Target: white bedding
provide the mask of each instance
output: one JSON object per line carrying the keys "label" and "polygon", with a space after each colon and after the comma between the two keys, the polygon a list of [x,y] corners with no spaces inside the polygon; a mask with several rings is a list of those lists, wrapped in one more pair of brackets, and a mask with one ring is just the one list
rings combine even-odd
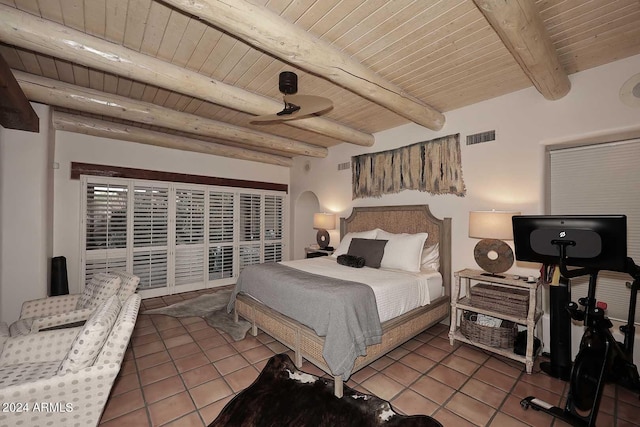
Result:
{"label": "white bedding", "polygon": [[315,258],[279,262],[283,265],[310,273],[366,284],[372,288],[375,296],[380,321],[384,322],[407,312],[415,308],[428,304],[433,300],[445,294],[441,275],[437,270],[425,269],[417,273],[398,270],[368,268],[370,267],[356,268],[349,267],[338,264],[335,258],[329,257],[319,257]]}

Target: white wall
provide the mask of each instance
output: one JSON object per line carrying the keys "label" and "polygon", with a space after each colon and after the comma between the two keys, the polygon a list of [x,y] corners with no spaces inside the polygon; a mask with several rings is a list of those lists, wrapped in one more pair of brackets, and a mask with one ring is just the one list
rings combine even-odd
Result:
{"label": "white wall", "polygon": [[[544,213],[544,144],[559,140],[576,139],[592,134],[611,132],[630,127],[640,127],[640,110],[622,104],[618,96],[619,89],[626,80],[640,69],[640,55],[569,76],[573,87],[568,95],[557,101],[547,101],[535,89],[531,88],[446,113],[446,126],[436,133],[413,123],[375,134],[375,146],[366,148],[344,143],[330,148],[328,158],[322,159],[297,158],[292,169],[292,198],[305,191],[313,191],[318,197],[321,209],[333,211],[345,216],[349,214],[352,206],[415,204],[429,204],[433,213],[439,217],[452,217],[453,237],[453,270],[476,266],[473,256],[473,248],[477,240],[468,238],[468,214],[470,210],[496,209],[501,210],[516,210],[529,214]],[[350,161],[351,156],[372,152],[377,152],[460,132],[463,175],[467,190],[466,196],[436,195],[414,191],[407,191],[378,198],[351,200],[351,170],[337,171],[337,164]],[[496,129],[496,141],[469,146],[465,145],[466,135]],[[511,271],[532,274],[531,265],[515,265]]]}
{"label": "white wall", "polygon": [[55,170],[54,232],[53,249],[54,256],[66,256],[70,293],[78,292],[80,288],[79,279],[79,246],[80,180],[70,180],[70,172],[71,162],[91,163],[216,177],[260,181],[282,184],[289,184],[289,168],[241,160],[164,148],[61,131],[56,131],[56,141],[55,160],[59,165],[59,169]]}
{"label": "white wall", "polygon": [[53,133],[50,127],[50,107],[38,104],[31,104],[39,117],[39,133],[0,129],[0,319],[8,323],[18,319],[22,302],[26,300],[45,297],[48,289],[50,262],[52,254],[52,173]]}

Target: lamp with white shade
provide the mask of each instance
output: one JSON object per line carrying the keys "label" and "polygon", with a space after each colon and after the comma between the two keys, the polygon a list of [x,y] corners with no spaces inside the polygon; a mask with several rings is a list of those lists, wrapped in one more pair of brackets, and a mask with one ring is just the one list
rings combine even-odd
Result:
{"label": "lamp with white shade", "polygon": [[327,230],[334,229],[336,228],[336,215],[332,213],[315,213],[313,219],[313,228],[318,230],[317,235],[317,242],[320,249],[325,249],[329,246],[330,240],[329,234]]}
{"label": "lamp with white shade", "polygon": [[512,216],[516,215],[520,215],[520,212],[508,211],[493,211],[471,211],[469,215],[469,237],[481,239],[476,245],[474,249],[474,255],[476,262],[483,270],[488,272],[483,274],[495,277],[505,277],[498,274],[509,270],[513,264],[514,260],[514,255],[511,248],[504,240],[513,240]]}

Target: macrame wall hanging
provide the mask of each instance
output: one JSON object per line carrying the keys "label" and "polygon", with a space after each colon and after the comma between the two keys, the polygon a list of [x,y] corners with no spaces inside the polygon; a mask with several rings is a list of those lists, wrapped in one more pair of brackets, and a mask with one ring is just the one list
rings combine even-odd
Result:
{"label": "macrame wall hanging", "polygon": [[459,133],[427,141],[417,143],[396,149],[375,153],[370,153],[352,157],[352,199],[368,197],[380,197],[384,194],[396,193],[405,190],[416,190],[435,194],[453,194],[463,197],[466,192],[462,176],[461,159],[459,140]]}

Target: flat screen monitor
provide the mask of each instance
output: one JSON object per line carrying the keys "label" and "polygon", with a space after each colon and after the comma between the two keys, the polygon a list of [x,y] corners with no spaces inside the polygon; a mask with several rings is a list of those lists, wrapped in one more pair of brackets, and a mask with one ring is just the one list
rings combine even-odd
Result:
{"label": "flat screen monitor", "polygon": [[520,215],[512,218],[516,259],[521,261],[538,262],[546,264],[558,264],[560,255],[559,242],[563,242],[566,249],[565,265],[569,266],[593,268],[593,269],[625,272],[627,253],[627,228],[625,215],[567,215],[563,216],[547,215]]}

